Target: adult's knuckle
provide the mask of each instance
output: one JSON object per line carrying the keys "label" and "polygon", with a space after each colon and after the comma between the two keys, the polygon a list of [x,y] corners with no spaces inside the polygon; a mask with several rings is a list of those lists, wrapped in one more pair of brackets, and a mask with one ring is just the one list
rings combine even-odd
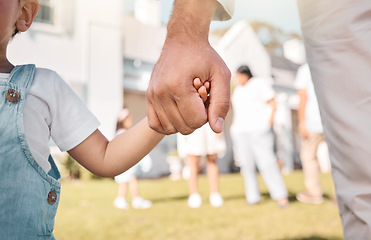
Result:
{"label": "adult's knuckle", "polygon": [[173,134],[178,132],[174,127],[169,125],[164,125],[166,126],[163,126],[164,131],[166,135],[168,135]]}
{"label": "adult's knuckle", "polygon": [[185,128],[179,129],[179,132],[184,135],[188,135],[194,132],[196,130],[188,127],[183,127]]}

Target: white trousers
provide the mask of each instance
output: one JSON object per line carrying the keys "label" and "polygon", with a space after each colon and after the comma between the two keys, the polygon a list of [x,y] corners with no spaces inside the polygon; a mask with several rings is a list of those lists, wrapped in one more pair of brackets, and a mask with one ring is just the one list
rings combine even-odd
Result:
{"label": "white trousers", "polygon": [[272,199],[277,200],[284,198],[288,196],[284,181],[277,164],[277,159],[275,155],[273,146],[274,142],[274,138],[273,133],[269,130],[261,131],[249,133],[244,133],[232,131],[231,135],[233,142],[233,147],[235,160],[238,161],[241,167],[241,172],[244,178],[246,199],[249,204],[254,204],[260,201],[260,193],[257,178],[256,168],[258,169],[268,189]]}
{"label": "white trousers", "polygon": [[308,62],[310,67],[319,104],[327,142],[328,142],[333,171],[333,175],[343,227],[345,239],[371,239],[371,233],[371,0],[298,0],[299,9]]}

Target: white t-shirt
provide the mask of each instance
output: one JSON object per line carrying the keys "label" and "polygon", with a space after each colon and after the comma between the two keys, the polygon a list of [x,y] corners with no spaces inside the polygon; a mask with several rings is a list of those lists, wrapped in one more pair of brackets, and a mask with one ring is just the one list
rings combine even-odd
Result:
{"label": "white t-shirt", "polygon": [[315,93],[310,71],[308,64],[303,64],[298,70],[295,81],[295,89],[303,89],[307,90],[307,100],[305,112],[306,126],[308,131],[314,133],[323,133],[323,129],[317,98]]}
{"label": "white t-shirt", "polygon": [[[50,136],[62,152],[70,150],[79,144],[94,132],[99,127],[99,122],[67,84],[62,80],[58,74],[53,71],[45,69],[37,68],[35,74],[30,90],[25,102],[24,109],[24,126],[25,136],[31,152],[37,163],[48,173],[51,168],[48,159],[50,152],[48,144],[49,144]],[[8,81],[9,74],[0,73],[0,81]]]}
{"label": "white t-shirt", "polygon": [[234,90],[232,97],[233,114],[234,114],[231,130],[236,133],[247,133],[251,132],[268,130],[270,128],[269,121],[272,112],[272,108],[267,102],[275,97],[275,93],[271,86],[268,83],[266,79],[256,77],[252,77],[246,84],[242,86],[237,86]]}

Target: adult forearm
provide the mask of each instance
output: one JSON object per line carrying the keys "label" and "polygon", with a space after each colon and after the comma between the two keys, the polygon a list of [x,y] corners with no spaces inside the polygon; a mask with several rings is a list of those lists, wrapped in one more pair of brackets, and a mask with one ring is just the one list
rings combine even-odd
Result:
{"label": "adult forearm", "polygon": [[299,124],[304,124],[305,122],[306,103],[307,100],[306,91],[307,90],[299,89],[298,92],[299,99],[298,110],[298,120]]}
{"label": "adult forearm", "polygon": [[209,30],[210,24],[212,20],[216,10],[218,6],[218,2],[215,0],[176,0],[174,4],[173,12],[170,20],[167,27],[168,32],[167,34],[167,38],[176,38],[181,41],[183,38],[188,39],[190,38],[196,40],[208,40]]}
{"label": "adult forearm", "polygon": [[271,114],[269,120],[270,127],[271,126],[273,126],[275,114],[276,114],[277,106],[276,102],[273,98],[272,100],[268,101],[269,106],[270,104],[271,110]]}

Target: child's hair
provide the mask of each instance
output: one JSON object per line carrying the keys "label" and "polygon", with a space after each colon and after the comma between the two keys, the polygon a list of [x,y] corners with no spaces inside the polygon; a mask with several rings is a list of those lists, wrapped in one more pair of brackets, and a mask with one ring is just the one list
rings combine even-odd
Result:
{"label": "child's hair", "polygon": [[127,129],[131,127],[129,126],[125,126],[125,121],[130,115],[129,109],[125,108],[124,109],[123,108],[119,114],[117,121],[116,130],[117,132],[120,129]]}
{"label": "child's hair", "polygon": [[14,38],[16,34],[20,33],[19,32],[18,28],[17,30],[16,28],[12,35],[12,38]]}
{"label": "child's hair", "polygon": [[239,73],[245,74],[250,78],[254,77],[253,76],[251,72],[251,71],[247,65],[243,65],[241,66],[237,69],[238,74]]}

